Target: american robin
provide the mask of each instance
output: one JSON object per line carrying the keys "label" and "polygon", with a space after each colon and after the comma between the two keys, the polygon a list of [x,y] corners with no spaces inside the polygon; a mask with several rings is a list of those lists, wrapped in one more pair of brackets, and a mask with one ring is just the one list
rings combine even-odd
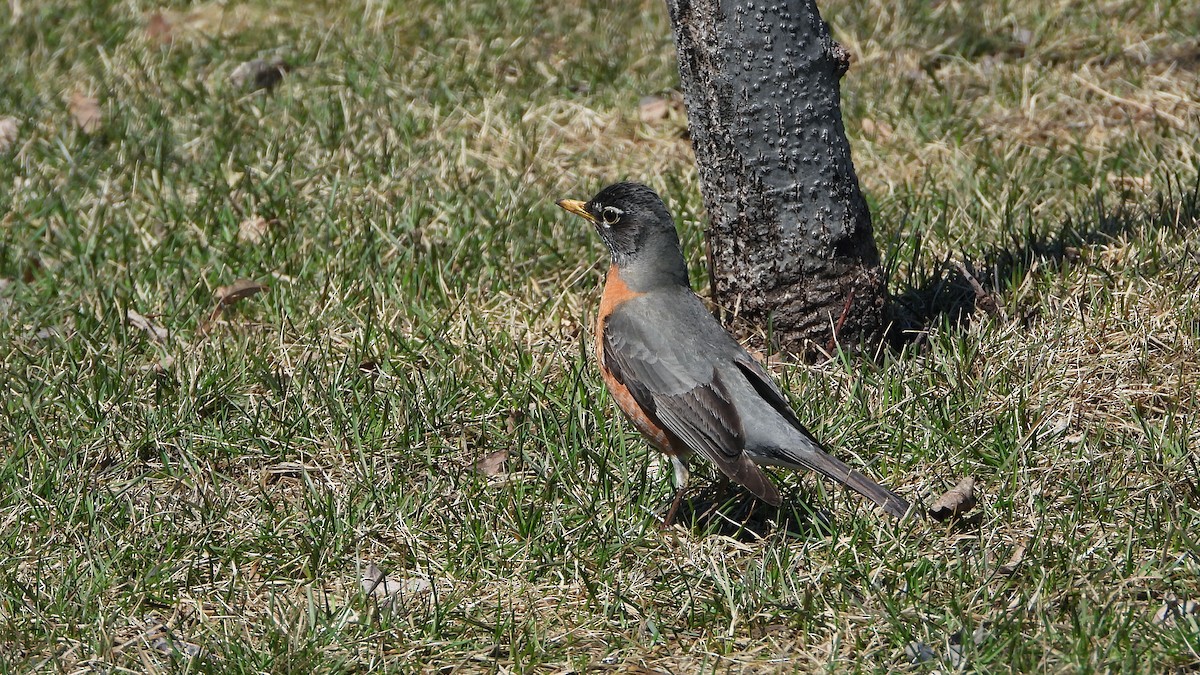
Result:
{"label": "american robin", "polygon": [[894,516],[901,517],[910,509],[907,501],[832,457],[801,423],[773,379],[719,323],[692,291],[673,219],[658,195],[644,184],[625,182],[606,187],[588,202],[560,199],[558,206],[591,222],[612,254],[595,328],[597,361],[604,381],[621,410],[654,447],[671,457],[678,489],[664,523],[671,523],[689,477],[685,459],[694,451],[712,463],[725,475],[774,507],[783,504],[779,492],[758,465],[812,470],[852,488]]}

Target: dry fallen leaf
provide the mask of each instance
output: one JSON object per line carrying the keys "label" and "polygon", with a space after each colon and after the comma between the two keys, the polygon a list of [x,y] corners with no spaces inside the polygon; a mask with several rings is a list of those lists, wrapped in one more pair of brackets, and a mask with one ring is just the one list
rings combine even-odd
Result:
{"label": "dry fallen leaf", "polygon": [[149,614],[139,619],[133,619],[131,627],[137,629],[137,634],[129,640],[113,646],[114,652],[119,654],[136,650],[146,644],[151,648],[164,654],[177,654],[188,657],[195,658],[201,656],[203,650],[200,646],[177,637],[175,629],[154,614]]}
{"label": "dry fallen leaf", "polygon": [[505,429],[508,436],[512,437],[516,436],[519,426],[525,418],[526,413],[519,409],[513,409],[506,418],[505,423]]}
{"label": "dry fallen leaf", "polygon": [[44,269],[44,267],[39,258],[35,257],[28,258],[22,270],[22,280],[26,283],[32,283]]}
{"label": "dry fallen leaf", "polygon": [[[969,663],[964,641],[964,631],[958,630],[949,637],[946,655],[946,663],[957,672],[965,671]],[[979,626],[971,633],[971,642],[974,648],[979,648],[987,638],[989,633],[983,626]]]}
{"label": "dry fallen leaf", "polygon": [[868,138],[873,138],[884,141],[888,140],[893,134],[893,129],[891,125],[885,121],[877,121],[869,117],[861,119],[861,127],[863,135]]}
{"label": "dry fallen leaf", "polygon": [[479,473],[492,477],[498,476],[504,474],[504,466],[508,458],[509,454],[508,450],[501,450],[489,454],[473,463],[473,469]]}
{"label": "dry fallen leaf", "polygon": [[1027,543],[1021,543],[1015,548],[1010,556],[1009,560],[998,568],[998,573],[1005,576],[1010,576],[1016,572],[1023,560],[1027,547]]}
{"label": "dry fallen leaf", "polygon": [[256,244],[261,242],[267,233],[269,228],[269,224],[267,220],[259,216],[256,216],[245,219],[240,223],[238,237],[239,241],[246,243]]}
{"label": "dry fallen leaf", "polygon": [[164,328],[154,325],[150,320],[133,309],[127,309],[127,320],[131,326],[138,329],[146,332],[154,340],[160,342],[164,341],[169,335],[168,331]]}
{"label": "dry fallen leaf", "polygon": [[0,119],[0,153],[6,152],[14,144],[18,137],[19,121],[13,117],[4,117]]}
{"label": "dry fallen leaf", "polygon": [[659,96],[645,96],[639,102],[639,117],[642,122],[648,124],[667,119],[669,117],[671,107],[670,103],[666,98]]}
{"label": "dry fallen leaf", "polygon": [[1178,620],[1185,619],[1194,615],[1200,617],[1200,602],[1192,600],[1182,602],[1172,595],[1166,598],[1166,602],[1155,614],[1153,618],[1154,623],[1169,627],[1174,625]]}
{"label": "dry fallen leaf", "polygon": [[244,62],[238,66],[229,76],[230,82],[237,88],[252,91],[274,88],[282,79],[284,74],[288,69],[287,65],[282,58],[276,57],[269,60],[259,58]]}
{"label": "dry fallen leaf", "polygon": [[639,119],[644,123],[652,125],[677,117],[681,119],[686,119],[686,109],[682,94],[676,91],[672,91],[665,95],[651,95],[643,97],[639,100],[638,109]]}
{"label": "dry fallen leaf", "polygon": [[409,598],[420,596],[432,590],[432,584],[426,579],[414,577],[400,581],[389,580],[383,572],[372,562],[364,573],[361,583],[364,591],[369,597],[374,598],[381,608],[390,608],[399,601]]}
{"label": "dry fallen leaf", "polygon": [[146,371],[152,371],[158,375],[163,375],[168,371],[175,362],[175,358],[170,355],[165,355],[159,360],[152,364],[144,365],[139,367],[139,370]]}
{"label": "dry fallen leaf", "polygon": [[910,664],[919,664],[933,661],[938,658],[938,654],[928,645],[919,641],[914,641],[905,646],[905,655]]}
{"label": "dry fallen leaf", "polygon": [[155,11],[148,16],[146,27],[146,35],[153,42],[161,44],[168,44],[173,41],[172,27],[172,23],[162,11]]}
{"label": "dry fallen leaf", "polygon": [[202,324],[199,329],[201,333],[206,333],[225,308],[234,304],[241,300],[252,296],[269,289],[268,285],[245,279],[239,279],[232,284],[217,288],[214,294],[218,301],[209,317]]}
{"label": "dry fallen leaf", "polygon": [[97,99],[86,95],[80,92],[76,92],[72,95],[69,105],[69,112],[79,128],[86,134],[92,134],[98,131],[101,127],[103,119]]}
{"label": "dry fallen leaf", "polygon": [[46,340],[55,337],[61,337],[63,334],[61,330],[56,326],[51,326],[47,327],[44,327],[38,330],[34,333],[34,337],[42,340]]}
{"label": "dry fallen leaf", "polygon": [[963,479],[953,488],[941,496],[929,509],[929,515],[936,520],[943,521],[953,517],[958,517],[969,511],[976,506],[977,500],[974,490],[976,481],[971,476]]}
{"label": "dry fallen leaf", "polygon": [[239,279],[232,284],[220,287],[216,290],[215,295],[221,306],[229,306],[241,300],[252,296],[269,289],[267,285],[250,280],[244,279]]}

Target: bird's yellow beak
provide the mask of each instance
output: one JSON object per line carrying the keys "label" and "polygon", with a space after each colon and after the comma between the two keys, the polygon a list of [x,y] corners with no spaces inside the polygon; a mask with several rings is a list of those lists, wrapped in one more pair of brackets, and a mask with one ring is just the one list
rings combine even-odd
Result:
{"label": "bird's yellow beak", "polygon": [[558,206],[569,212],[582,217],[591,223],[596,224],[596,218],[585,209],[586,205],[583,201],[568,199],[562,199],[555,202]]}

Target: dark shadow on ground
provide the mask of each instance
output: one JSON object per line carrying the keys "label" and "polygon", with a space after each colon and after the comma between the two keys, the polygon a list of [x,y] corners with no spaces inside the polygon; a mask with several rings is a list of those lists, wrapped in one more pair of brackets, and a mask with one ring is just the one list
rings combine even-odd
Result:
{"label": "dark shadow on ground", "polygon": [[[936,327],[964,328],[975,316],[1003,314],[1003,296],[1011,289],[1020,285],[1035,265],[1054,268],[1081,260],[1081,248],[1116,240],[1124,235],[1141,231],[1170,230],[1181,232],[1200,228],[1200,182],[1199,178],[1192,187],[1171,184],[1149,204],[1140,204],[1124,198],[1115,206],[1107,203],[1114,195],[1097,194],[1080,215],[1063,223],[1055,230],[1040,233],[1029,230],[1005,248],[998,247],[974,259],[964,256],[958,260],[948,257],[932,269],[914,269],[907,280],[888,279],[893,291],[889,305],[890,328],[887,341],[896,349],[907,347],[913,351],[919,351],[929,329]],[[1036,315],[1038,307],[1018,308],[1018,315],[1005,318],[1027,322]]]}
{"label": "dark shadow on ground", "polygon": [[815,508],[805,499],[796,495],[786,495],[782,507],[775,507],[763,502],[744,489],[734,486],[723,486],[719,483],[689,491],[681,503],[674,522],[698,536],[719,535],[746,542],[754,541],[779,533],[804,538],[822,538],[830,536],[834,532],[833,519],[830,513]]}

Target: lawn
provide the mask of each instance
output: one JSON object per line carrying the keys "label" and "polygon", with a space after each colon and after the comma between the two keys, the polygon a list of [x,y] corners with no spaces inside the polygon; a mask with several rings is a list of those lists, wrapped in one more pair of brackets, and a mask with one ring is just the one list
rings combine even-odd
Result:
{"label": "lawn", "polygon": [[[904,343],[877,353],[771,363],[802,419],[842,458],[913,500],[928,503],[966,475],[978,479],[981,502],[973,517],[953,524],[893,520],[812,475],[775,474],[793,509],[754,530],[717,524],[661,530],[656,516],[672,495],[668,469],[618,416],[593,367],[590,327],[607,258],[595,234],[553,205],[624,178],[647,182],[662,193],[678,219],[696,287],[705,288],[703,206],[682,112],[646,116],[638,101],[679,88],[670,28],[662,2],[390,1],[201,3],[6,0],[0,17],[0,291],[0,672],[609,672],[1174,671],[1200,668],[1200,255],[1195,234],[1200,223],[1200,5],[1193,2],[823,2],[822,12],[855,60],[842,84],[846,125],[894,295],[916,321]],[[263,92],[230,81],[239,64],[257,58],[287,62],[283,81]],[[958,272],[960,262],[978,278],[996,307],[985,312]],[[388,579],[369,594],[362,581],[373,565]],[[716,482],[712,471],[693,462],[698,491]]]}

